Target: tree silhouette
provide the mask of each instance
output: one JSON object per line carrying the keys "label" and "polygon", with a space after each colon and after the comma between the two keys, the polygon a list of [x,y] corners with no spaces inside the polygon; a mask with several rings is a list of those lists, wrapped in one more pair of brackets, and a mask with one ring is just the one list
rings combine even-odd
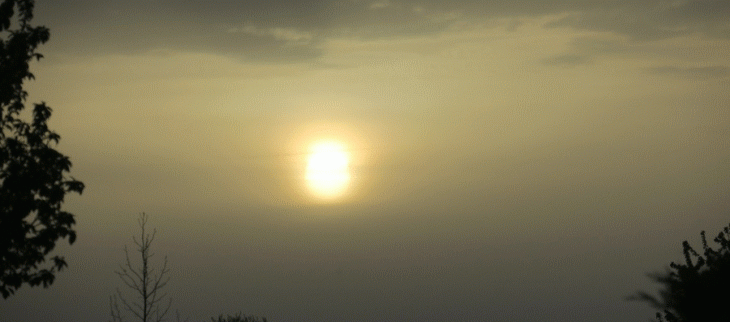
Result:
{"label": "tree silhouette", "polygon": [[34,0],[4,0],[0,6],[0,75],[0,292],[5,299],[24,284],[47,287],[54,282],[55,274],[67,265],[63,257],[55,256],[45,266],[46,257],[54,248],[57,240],[67,238],[72,245],[76,237],[72,227],[75,223],[73,215],[60,209],[65,195],[70,192],[81,193],[84,187],[83,183],[65,175],[71,169],[70,159],[51,147],[59,142],[60,136],[48,129],[47,122],[51,115],[51,108],[44,103],[34,104],[30,122],[22,118],[21,114],[28,94],[22,87],[25,80],[31,80],[35,77],[29,70],[29,63],[34,59],[38,60],[43,57],[35,49],[49,39],[49,30],[42,26],[32,26],[30,22],[33,16]]}
{"label": "tree silhouette", "polygon": [[[139,266],[133,266],[127,247],[125,245],[125,262],[116,273],[127,287],[133,291],[133,301],[124,296],[120,289],[110,298],[111,317],[113,322],[123,322],[122,308],[140,321],[145,322],[158,322],[163,321],[171,306],[172,299],[161,291],[169,281],[167,263],[167,257],[164,258],[164,262],[159,270],[155,269],[150,262],[152,256],[151,247],[157,232],[154,228],[151,235],[146,232],[146,226],[148,218],[146,214],[142,213],[137,220],[141,231],[139,240],[133,236],[133,240],[140,257]],[[122,309],[118,303],[121,302]]]}
{"label": "tree silhouette", "polygon": [[211,322],[267,322],[267,319],[254,316],[249,316],[238,313],[237,315],[233,316],[229,315],[225,318],[221,314],[217,319],[215,318],[211,318]]}
{"label": "tree silhouette", "polygon": [[656,314],[658,321],[679,322],[712,321],[723,321],[728,319],[728,313],[726,305],[730,302],[730,224],[717,235],[713,241],[721,246],[716,250],[708,246],[704,230],[701,234],[703,250],[702,255],[693,249],[687,241],[682,242],[685,264],[670,263],[671,270],[667,273],[649,275],[653,280],[665,286],[659,291],[660,299],[641,291],[630,299],[643,300],[662,311]]}

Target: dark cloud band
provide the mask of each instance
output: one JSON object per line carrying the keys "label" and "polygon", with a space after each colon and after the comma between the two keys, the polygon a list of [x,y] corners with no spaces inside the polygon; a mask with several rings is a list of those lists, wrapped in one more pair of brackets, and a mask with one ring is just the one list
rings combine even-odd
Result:
{"label": "dark cloud band", "polygon": [[[311,60],[321,55],[322,42],[331,37],[352,37],[368,39],[419,35],[442,32],[457,22],[487,20],[496,18],[556,15],[563,16],[547,24],[546,28],[564,27],[614,33],[628,36],[637,41],[647,41],[696,33],[711,37],[730,38],[730,1],[722,0],[667,1],[663,0],[643,1],[580,1],[558,0],[547,1],[431,0],[372,0],[368,1],[350,0],[279,0],[219,1],[58,1],[39,3],[37,16],[52,29],[55,48],[75,54],[96,53],[114,53],[133,54],[161,48],[186,51],[213,52],[251,61],[294,61]],[[552,63],[569,63],[570,57],[562,57]]]}

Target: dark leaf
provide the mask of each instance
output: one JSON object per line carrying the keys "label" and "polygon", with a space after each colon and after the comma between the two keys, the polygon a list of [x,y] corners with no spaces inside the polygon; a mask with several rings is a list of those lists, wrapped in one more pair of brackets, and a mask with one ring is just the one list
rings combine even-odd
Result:
{"label": "dark leaf", "polygon": [[66,266],[64,259],[57,256],[47,263],[46,258],[54,249],[58,240],[68,236],[70,244],[75,241],[76,235],[72,228],[75,223],[72,214],[62,211],[61,205],[66,194],[72,192],[81,193],[84,187],[83,183],[72,178],[66,179],[71,166],[70,160],[49,145],[59,143],[60,136],[49,129],[47,123],[53,110],[43,102],[34,105],[30,121],[22,118],[28,93],[23,88],[23,80],[33,80],[34,76],[29,70],[29,61],[43,57],[35,48],[48,40],[50,34],[47,28],[29,24],[33,16],[34,0],[4,0],[0,5],[0,76],[0,259],[0,291],[6,299],[24,284],[32,286],[40,285],[47,287],[53,283],[56,272]]}

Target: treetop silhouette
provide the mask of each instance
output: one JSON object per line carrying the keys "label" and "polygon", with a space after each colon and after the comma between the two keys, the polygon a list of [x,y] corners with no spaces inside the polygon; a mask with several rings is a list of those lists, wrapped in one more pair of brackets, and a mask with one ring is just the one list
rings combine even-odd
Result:
{"label": "treetop silhouette", "polygon": [[712,321],[727,320],[727,305],[730,301],[730,258],[730,225],[728,225],[712,240],[720,246],[716,249],[709,247],[704,230],[701,234],[703,252],[701,254],[691,247],[688,241],[683,242],[684,263],[680,264],[673,262],[669,265],[671,269],[668,273],[649,275],[653,280],[664,285],[664,288],[659,291],[659,299],[642,291],[630,298],[644,301],[661,310],[656,316],[658,321],[679,322]]}
{"label": "treetop silhouette", "polygon": [[30,25],[33,16],[34,0],[4,0],[0,6],[0,76],[0,292],[5,299],[26,283],[31,286],[42,285],[46,287],[53,283],[56,273],[67,265],[63,257],[53,256],[48,264],[45,259],[53,250],[57,241],[66,237],[71,244],[77,237],[72,227],[75,223],[73,215],[60,209],[66,194],[70,192],[82,193],[84,186],[82,182],[66,176],[71,166],[70,160],[52,147],[60,141],[60,136],[49,129],[47,123],[52,111],[45,103],[35,104],[29,121],[21,117],[28,93],[23,89],[23,81],[35,79],[29,68],[29,63],[34,59],[38,60],[44,56],[36,52],[36,48],[50,39],[48,27]]}

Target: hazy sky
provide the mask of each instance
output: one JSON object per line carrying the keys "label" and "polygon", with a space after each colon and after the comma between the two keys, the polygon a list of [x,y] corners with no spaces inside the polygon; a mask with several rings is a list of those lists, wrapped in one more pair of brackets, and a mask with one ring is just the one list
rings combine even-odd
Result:
{"label": "hazy sky", "polygon": [[[636,291],[657,289],[645,275],[681,259],[681,241],[688,239],[698,245],[701,229],[714,236],[730,219],[730,1],[513,0],[235,1],[38,1],[35,22],[51,28],[51,41],[39,49],[46,57],[31,67],[37,79],[27,85],[31,102],[44,101],[55,110],[50,124],[62,137],[59,148],[73,160],[72,175],[87,184],[83,195],[68,197],[65,208],[76,215],[78,239],[72,247],[62,242],[57,250],[70,263],[50,289],[24,288],[0,305],[0,321],[108,321],[108,298],[121,283],[114,272],[137,229],[136,216],[145,211],[157,229],[156,260],[169,257],[173,309],[194,322],[238,311],[280,321],[646,321],[655,314],[646,304],[623,300]],[[311,144],[337,141],[347,162],[342,176],[345,187],[338,196],[322,200],[311,192]]]}

